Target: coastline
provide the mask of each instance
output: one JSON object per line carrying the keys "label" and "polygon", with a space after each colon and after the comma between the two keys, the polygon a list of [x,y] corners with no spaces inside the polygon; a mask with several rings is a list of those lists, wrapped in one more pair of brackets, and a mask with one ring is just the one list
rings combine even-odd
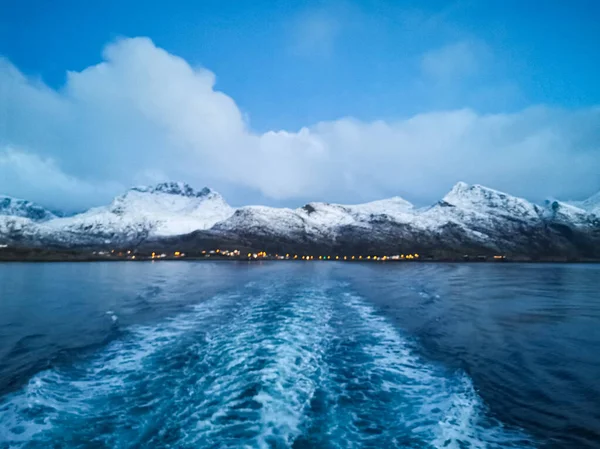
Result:
{"label": "coastline", "polygon": [[267,254],[255,258],[256,254],[249,251],[250,257],[245,250],[242,254],[232,255],[223,255],[219,253],[181,253],[176,256],[175,252],[163,253],[156,255],[149,253],[140,253],[133,250],[115,253],[106,251],[73,249],[68,250],[45,248],[17,248],[0,248],[0,262],[8,263],[31,262],[126,262],[207,261],[237,262],[258,263],[266,261],[273,262],[306,262],[372,263],[385,264],[394,263],[550,263],[600,263],[600,259],[571,258],[558,256],[537,258],[518,256],[470,255],[460,255],[437,257],[430,255],[421,255],[409,258],[393,258],[398,256],[383,255],[379,256],[356,256],[332,255],[321,258],[306,254],[299,254],[284,256]]}

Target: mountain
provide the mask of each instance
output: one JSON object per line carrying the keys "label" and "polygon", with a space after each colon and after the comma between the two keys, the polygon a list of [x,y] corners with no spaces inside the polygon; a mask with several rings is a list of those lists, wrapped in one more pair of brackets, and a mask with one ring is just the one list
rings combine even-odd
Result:
{"label": "mountain", "polygon": [[55,214],[41,206],[26,200],[13,198],[6,196],[0,196],[0,216],[10,216],[26,218],[38,222],[47,221],[57,217]]}
{"label": "mountain", "polygon": [[600,216],[600,192],[596,193],[587,199],[583,201],[573,202],[569,203],[574,206],[585,210]]}
{"label": "mountain", "polygon": [[398,254],[416,252],[441,257],[455,257],[460,254],[508,254],[524,258],[560,257],[585,258],[600,257],[600,219],[595,215],[566,203],[556,202],[540,206],[523,199],[479,185],[468,185],[462,182],[456,184],[441,201],[428,208],[416,209],[407,201],[397,198],[352,206],[322,203],[310,203],[298,209],[282,209],[254,206],[240,208],[228,219],[218,223],[208,231],[195,233],[195,237],[173,238],[166,244],[191,248],[209,245],[213,242],[231,242],[275,252],[308,251],[324,251],[341,254]]}
{"label": "mountain", "polygon": [[185,234],[198,230],[207,229],[232,215],[234,211],[219,194],[207,188],[197,191],[186,184],[170,182],[159,184],[153,187],[134,187],[122,195],[115,198],[110,205],[90,209],[86,212],[68,217],[56,217],[43,223],[15,220],[13,216],[0,225],[0,237],[3,227],[12,229],[12,240],[39,242],[43,244],[58,246],[109,245],[136,244],[148,238],[157,238]]}
{"label": "mountain", "polygon": [[464,254],[504,254],[525,258],[600,258],[600,217],[590,210],[560,201],[550,201],[540,205],[487,187],[459,182],[438,202],[428,208],[416,208],[409,202],[399,197],[355,205],[345,205],[313,202],[296,209],[250,206],[234,209],[217,193],[207,188],[197,191],[187,184],[170,182],[150,187],[136,187],[115,198],[111,204],[69,217],[62,218],[34,219],[25,214],[0,217],[0,244],[62,247],[135,247],[146,250],[177,248],[188,251],[230,246],[260,249],[275,252],[325,252],[343,254],[397,254],[418,252],[436,257],[453,257]]}

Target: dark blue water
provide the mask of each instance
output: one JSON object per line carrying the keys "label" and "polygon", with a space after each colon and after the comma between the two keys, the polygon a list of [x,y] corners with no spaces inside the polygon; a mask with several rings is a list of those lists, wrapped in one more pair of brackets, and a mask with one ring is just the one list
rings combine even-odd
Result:
{"label": "dark blue water", "polygon": [[311,261],[253,264],[190,262],[130,263],[0,264],[0,447],[49,448],[359,448],[505,448],[600,448],[600,265],[436,264],[349,264]]}

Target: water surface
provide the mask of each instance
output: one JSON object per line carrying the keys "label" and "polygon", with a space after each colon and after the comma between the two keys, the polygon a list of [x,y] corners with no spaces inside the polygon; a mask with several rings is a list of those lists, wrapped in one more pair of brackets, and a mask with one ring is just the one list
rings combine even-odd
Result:
{"label": "water surface", "polygon": [[600,447],[600,265],[426,264],[357,264],[312,261],[281,263],[213,263],[205,262],[0,264],[0,447],[129,448],[293,447],[300,448],[407,447],[411,448]]}

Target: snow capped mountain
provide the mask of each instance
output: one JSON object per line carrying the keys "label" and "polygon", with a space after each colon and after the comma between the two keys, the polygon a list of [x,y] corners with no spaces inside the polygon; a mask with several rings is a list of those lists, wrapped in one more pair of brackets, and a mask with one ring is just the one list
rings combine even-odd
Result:
{"label": "snow capped mountain", "polygon": [[587,199],[583,201],[569,202],[569,204],[600,216],[600,192],[596,193]]}
{"label": "snow capped mountain", "polygon": [[53,217],[40,224],[27,221],[15,221],[13,217],[6,217],[0,231],[0,235],[8,233],[1,229],[12,229],[12,235],[18,234],[20,240],[31,239],[60,244],[83,244],[88,245],[133,242],[138,242],[144,239],[186,234],[198,230],[208,229],[218,222],[230,217],[234,211],[219,194],[207,188],[197,191],[183,183],[164,183],[151,187],[134,187],[122,195],[115,198],[112,203],[106,206],[93,208],[83,213],[63,218]]}
{"label": "snow capped mountain", "polygon": [[[422,251],[460,252],[477,251],[482,252],[528,254],[576,254],[587,251],[581,244],[589,238],[593,240],[592,248],[600,254],[600,223],[595,216],[581,209],[561,203],[541,207],[521,198],[479,185],[469,185],[459,181],[443,199],[429,208],[417,209],[400,197],[352,206],[323,203],[309,203],[295,210],[253,206],[238,209],[232,217],[215,225],[212,230],[228,237],[232,240],[243,239],[278,251],[300,242],[311,247],[326,247],[339,251],[389,251],[395,249],[399,252],[420,247]],[[583,233],[573,244],[575,232]]]}
{"label": "snow capped mountain", "polygon": [[371,222],[383,219],[392,220],[410,220],[414,216],[413,205],[400,197],[356,205],[344,205],[315,202],[296,209],[276,208],[261,206],[249,206],[240,208],[228,219],[216,224],[213,230],[227,232],[232,232],[244,235],[251,233],[263,236],[285,236],[302,234],[314,238],[335,238],[337,230],[345,226],[352,226],[366,228],[371,227]]}
{"label": "snow capped mountain", "polygon": [[197,191],[187,184],[182,182],[163,182],[165,183],[160,183],[155,186],[146,186],[134,187],[129,190],[142,193],[161,194],[165,194],[174,195],[191,198],[197,197],[198,198],[207,197],[212,194],[213,196],[218,194],[207,187],[206,187],[199,191]]}
{"label": "snow capped mountain", "polygon": [[349,225],[364,225],[374,220],[383,219],[389,219],[399,221],[406,221],[411,219],[414,215],[414,208],[411,203],[399,197],[393,197],[393,198],[355,205],[344,205],[324,203],[310,203],[297,210],[299,214],[305,216],[308,221],[314,226],[319,227],[335,227]]}
{"label": "snow capped mountain", "polygon": [[21,217],[31,219],[29,220],[40,222],[50,220],[57,217],[53,213],[41,206],[26,200],[18,199],[6,196],[0,196],[0,215],[7,216]]}
{"label": "snow capped mountain", "polygon": [[143,238],[150,237],[160,237],[186,234],[194,231],[207,229],[232,215],[234,211],[219,194],[207,188],[197,191],[185,183],[163,183],[152,187],[134,187],[121,196],[116,197],[110,205],[91,209],[86,212],[71,217],[59,218],[47,223],[53,230],[101,236],[106,240],[111,240],[114,235]]}
{"label": "snow capped mountain", "polygon": [[536,219],[539,215],[539,207],[522,198],[515,197],[499,191],[476,184],[471,186],[463,182],[458,182],[452,189],[442,200],[445,204],[467,211],[497,215],[509,215],[518,217],[524,219]]}
{"label": "snow capped mountain", "polygon": [[543,216],[558,222],[570,224],[577,226],[593,225],[600,217],[585,209],[569,203],[553,200],[546,200]]}
{"label": "snow capped mountain", "polygon": [[[234,209],[217,193],[208,188],[197,191],[187,184],[170,182],[148,187],[134,187],[116,198],[107,206],[97,207],[70,217],[59,218],[42,208],[25,201],[10,199],[0,210],[0,243],[58,246],[121,246],[158,245],[185,241],[193,250],[194,240],[205,246],[218,241],[239,242],[249,247],[282,249],[327,248],[337,251],[418,251],[439,254],[474,252],[492,253],[581,255],[600,257],[600,218],[584,208],[554,200],[540,206],[521,198],[479,185],[470,185],[459,182],[438,202],[431,207],[420,209],[399,197],[355,205],[345,205],[313,202],[296,209],[250,206]],[[593,197],[585,204],[594,209]]]}

